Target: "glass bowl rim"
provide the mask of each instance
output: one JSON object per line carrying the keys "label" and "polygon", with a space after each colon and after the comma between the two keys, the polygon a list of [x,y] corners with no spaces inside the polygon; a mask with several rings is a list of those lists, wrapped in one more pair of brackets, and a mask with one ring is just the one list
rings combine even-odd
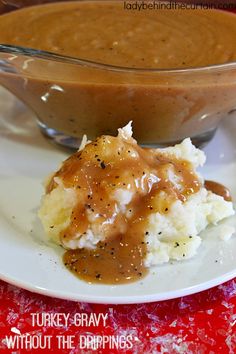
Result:
{"label": "glass bowl rim", "polygon": [[107,64],[94,61],[86,59],[79,58],[58,54],[53,52],[35,49],[21,46],[17,46],[5,44],[0,44],[0,53],[3,53],[15,55],[19,55],[51,61],[61,62],[66,64],[70,64],[77,65],[99,69],[110,71],[114,71],[124,73],[146,73],[175,74],[198,73],[205,73],[211,71],[218,71],[235,68],[236,70],[236,61],[229,62],[220,64],[216,64],[204,66],[195,67],[179,68],[162,68],[164,69],[156,68],[140,68],[126,67]]}

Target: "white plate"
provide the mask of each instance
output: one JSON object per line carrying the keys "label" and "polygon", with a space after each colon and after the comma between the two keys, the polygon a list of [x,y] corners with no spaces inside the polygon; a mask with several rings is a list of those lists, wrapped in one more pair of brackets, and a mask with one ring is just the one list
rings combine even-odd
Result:
{"label": "white plate", "polygon": [[[98,303],[133,303],[148,302],[173,298],[194,293],[215,286],[236,276],[236,236],[226,242],[219,239],[217,226],[209,229],[202,235],[204,239],[196,257],[190,260],[156,267],[152,269],[147,277],[138,282],[125,285],[93,285],[80,281],[63,266],[61,258],[63,250],[51,244],[44,239],[44,233],[37,216],[37,211],[43,191],[42,181],[48,173],[56,169],[60,161],[66,158],[67,154],[43,138],[37,128],[32,114],[7,92],[1,89],[0,94],[0,248],[0,276],[3,280],[31,291],[59,298]],[[207,165],[203,170],[204,177],[222,182],[230,188],[236,201],[236,120],[232,119],[224,122],[213,140],[206,149],[208,157]],[[236,216],[226,222],[236,227]]]}

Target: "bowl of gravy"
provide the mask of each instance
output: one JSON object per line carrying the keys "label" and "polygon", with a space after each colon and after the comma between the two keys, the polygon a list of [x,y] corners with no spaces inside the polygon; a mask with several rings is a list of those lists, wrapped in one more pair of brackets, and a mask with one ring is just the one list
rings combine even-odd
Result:
{"label": "bowl of gravy", "polygon": [[229,115],[233,116],[236,111],[236,15],[219,10],[187,9],[167,9],[164,3],[159,3],[160,7],[147,10],[140,10],[129,7],[127,2],[119,1],[86,0],[52,3],[26,7],[0,16],[0,84],[17,96],[35,113],[40,128],[44,134],[61,144],[77,148],[85,132],[91,140],[103,134],[115,134],[117,128],[132,120],[135,134],[139,143],[145,145],[167,145],[176,143],[189,136],[197,146],[202,145],[212,138],[221,120]]}

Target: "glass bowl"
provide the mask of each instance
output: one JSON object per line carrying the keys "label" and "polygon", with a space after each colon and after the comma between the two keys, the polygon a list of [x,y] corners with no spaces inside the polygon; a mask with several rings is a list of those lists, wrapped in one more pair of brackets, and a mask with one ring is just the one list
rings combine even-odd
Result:
{"label": "glass bowl", "polygon": [[88,139],[93,139],[102,134],[116,134],[117,128],[124,126],[128,121],[133,120],[134,134],[140,144],[152,146],[163,146],[173,144],[180,141],[186,137],[191,137],[196,146],[201,146],[212,138],[220,121],[229,115],[233,115],[236,111],[236,62],[219,65],[195,68],[163,70],[151,69],[139,69],[119,67],[97,63],[38,50],[1,44],[0,49],[0,83],[24,102],[36,115],[38,124],[43,133],[58,143],[66,146],[77,148],[83,135],[87,133]]}

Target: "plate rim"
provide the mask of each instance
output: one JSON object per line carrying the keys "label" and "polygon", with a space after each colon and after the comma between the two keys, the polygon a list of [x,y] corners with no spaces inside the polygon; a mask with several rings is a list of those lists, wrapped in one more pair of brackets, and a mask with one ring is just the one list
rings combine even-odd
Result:
{"label": "plate rim", "polygon": [[234,269],[220,276],[214,278],[210,280],[198,284],[173,291],[168,291],[160,293],[147,295],[141,295],[135,296],[131,295],[119,296],[99,296],[95,295],[87,296],[79,295],[77,296],[72,293],[48,289],[34,285],[26,281],[21,281],[11,276],[3,275],[5,274],[0,273],[0,279],[12,285],[30,292],[49,297],[54,298],[71,301],[78,302],[82,302],[98,304],[107,304],[120,305],[137,304],[171,300],[191,295],[213,288],[226,282],[236,277],[236,266]]}

